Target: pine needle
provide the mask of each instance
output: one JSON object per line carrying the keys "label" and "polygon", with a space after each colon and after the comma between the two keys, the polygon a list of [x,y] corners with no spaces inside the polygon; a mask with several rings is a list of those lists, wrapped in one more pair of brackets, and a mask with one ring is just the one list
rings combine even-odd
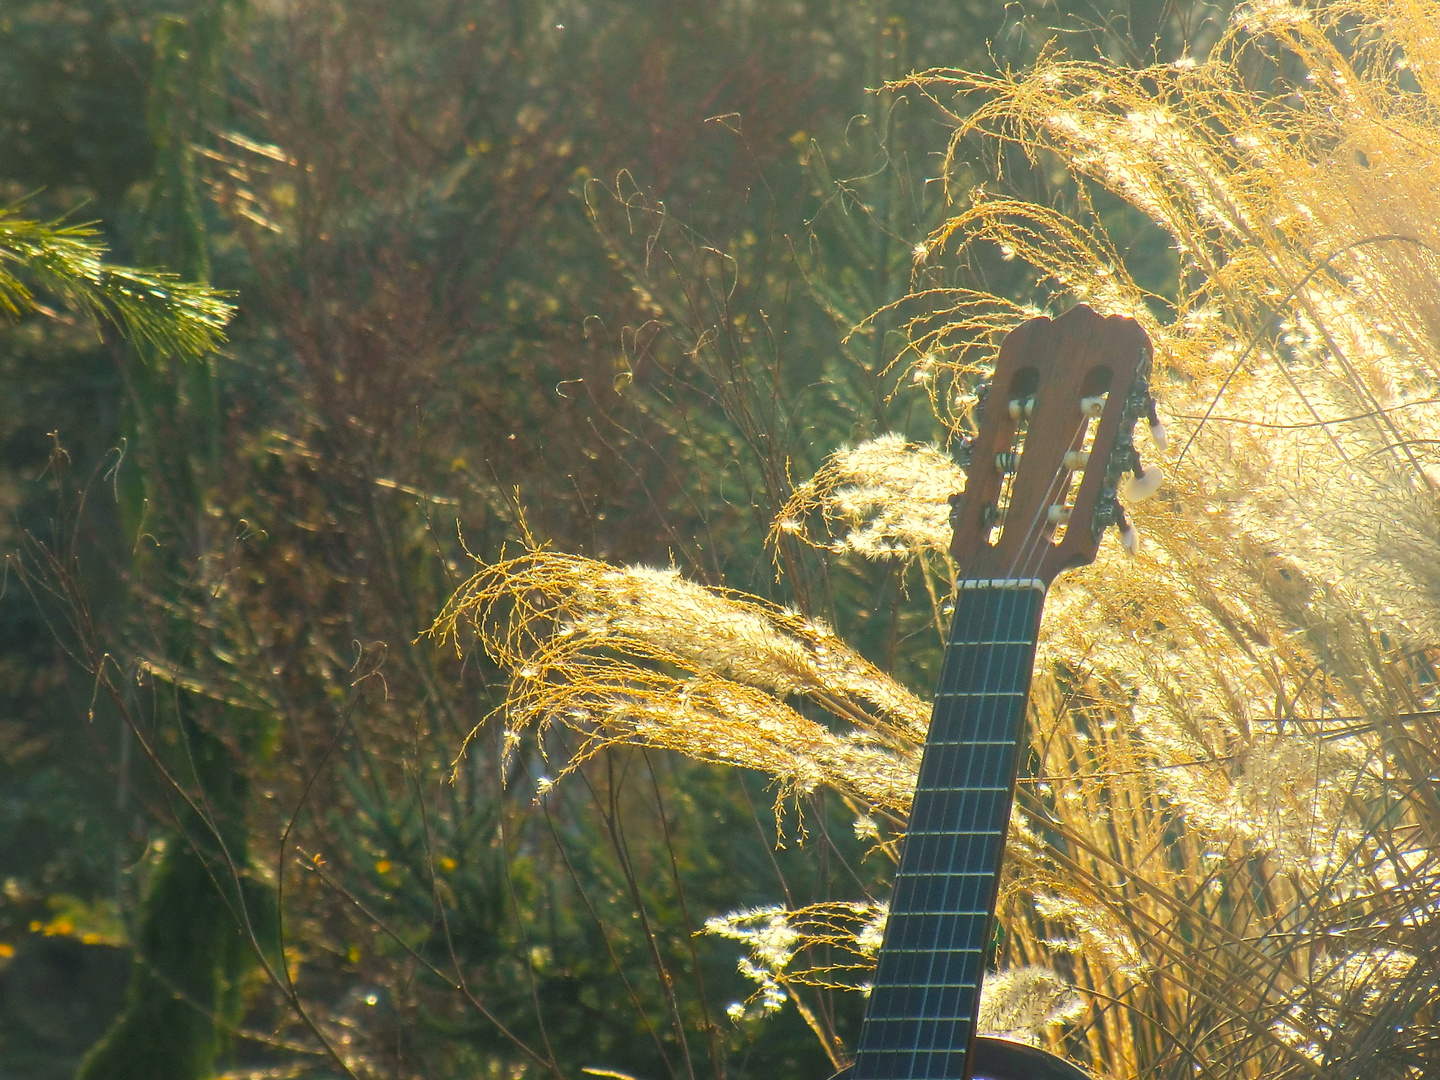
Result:
{"label": "pine needle", "polygon": [[0,209],[0,312],[13,318],[36,310],[39,304],[34,289],[50,295],[87,316],[115,325],[145,358],[168,356],[194,360],[213,350],[225,340],[223,329],[236,311],[222,291],[183,281],[162,271],[133,269],[104,262],[105,249],[96,239],[99,231],[90,225],[47,223],[24,219],[14,206]]}

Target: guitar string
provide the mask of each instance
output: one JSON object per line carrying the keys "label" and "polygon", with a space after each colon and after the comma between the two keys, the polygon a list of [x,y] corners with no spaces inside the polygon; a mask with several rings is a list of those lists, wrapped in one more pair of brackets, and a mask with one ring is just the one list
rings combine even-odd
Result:
{"label": "guitar string", "polygon": [[[1072,478],[1071,470],[1057,470],[1024,533],[1022,542],[1003,579],[1018,583],[1028,577],[1032,577],[1038,572],[1047,548],[1046,537],[1043,530],[1037,531],[1041,514],[1048,514],[1051,503],[1060,493],[1057,488],[1067,488]],[[973,994],[968,1010],[960,1010],[958,1000],[956,1004],[956,1012],[970,1012],[970,1025],[972,1029],[978,1016],[978,994],[983,974],[981,962],[986,942],[982,940],[972,945],[967,939],[965,952],[974,955],[976,969],[967,980],[964,965],[968,957],[962,956],[960,960],[961,970],[951,976],[961,981],[957,984],[946,984],[963,992],[968,991]],[[986,700],[982,695],[978,702],[973,726],[976,735],[985,734],[987,744],[995,742],[997,724],[1011,711],[1004,708],[999,700],[990,703],[989,714],[986,716]],[[966,834],[964,844],[965,866],[973,863],[974,849],[978,842],[982,853],[989,842],[999,843],[999,837],[1003,836],[1008,821],[997,821],[999,828],[986,830],[984,836],[975,835],[973,829]],[[1007,598],[1011,600],[1009,620],[1009,626],[1001,640],[1015,641],[1016,622],[1026,614],[1025,605],[1020,602],[1021,593],[1016,586],[996,595],[997,607]],[[952,877],[946,880],[943,890],[944,900],[937,909],[958,916],[960,899],[965,895],[966,880]],[[979,808],[972,806],[971,813],[976,820],[961,823],[957,821],[956,830],[952,837],[952,851],[948,866],[957,867],[960,855],[960,825],[967,824],[974,826],[979,825]],[[928,1076],[940,1038],[942,1025],[931,1022],[930,1027],[930,1044],[928,1049],[931,1055],[926,1071]],[[977,692],[983,695],[989,694],[991,669],[999,648],[993,644],[987,659],[986,671],[980,685],[986,689]],[[930,988],[934,986],[933,977],[933,958],[925,991],[922,997],[922,1016],[928,1016]],[[942,930],[942,922],[936,921],[932,936],[932,957],[938,953]],[[976,755],[973,749],[966,767],[965,789],[973,788],[973,765]],[[1019,732],[1015,732],[1012,739],[1006,741],[1015,743],[1008,748],[1008,755],[1012,760],[1019,752]],[[973,934],[976,915],[966,918],[968,932]],[[955,964],[952,954],[947,951],[947,969]],[[915,1072],[917,1051],[912,1055],[911,1074]],[[958,920],[952,920],[952,934],[959,929]],[[1024,678],[1017,663],[1016,676]],[[967,636],[973,636],[973,631],[967,625]],[[981,920],[988,925],[992,916]],[[959,892],[952,900],[952,889]],[[994,893],[994,883],[992,879],[990,893]],[[992,820],[998,819],[999,813],[992,815]],[[952,1027],[950,1034],[952,1041],[955,1034]],[[972,744],[981,741],[972,737]],[[957,639],[952,632],[952,644]],[[967,1046],[971,1040],[967,1031]],[[1000,753],[1003,762],[1006,752]],[[995,621],[999,624],[1002,620],[997,617]],[[985,907],[988,915],[989,904]]]}
{"label": "guitar string", "polygon": [[[866,1071],[885,1072],[898,1078],[899,1073],[881,1067],[901,1064],[897,1059],[909,1048],[904,1071],[912,1078],[917,1076],[918,1030],[908,1039],[903,1039],[904,1029],[924,1022],[929,1010],[929,989],[934,985],[935,943],[922,953],[922,942],[908,937],[911,916],[903,907],[921,910],[940,907],[940,898],[931,896],[935,878],[918,873],[897,876],[897,894],[903,887],[908,903],[891,914],[898,916],[887,930],[893,930],[904,952],[882,953],[882,960],[890,958],[889,986],[877,979],[880,998],[874,1002],[880,1015],[867,1019],[857,1064]],[[945,659],[939,677],[940,695],[955,676],[953,668],[968,659],[956,650],[956,643],[973,638],[977,609],[961,592],[958,599]],[[928,789],[920,783],[912,809],[912,822],[919,824],[914,813]],[[919,872],[921,856],[919,848],[907,848],[906,853]],[[873,1055],[866,1056],[867,1042],[874,1042]],[[923,977],[919,969],[922,963],[927,965]],[[914,844],[924,842],[916,835]],[[934,859],[936,869],[941,861]],[[922,756],[922,776],[925,764]]]}
{"label": "guitar string", "polygon": [[[937,909],[950,915],[951,948],[960,943],[963,953],[946,952],[946,987],[970,994],[968,1028],[973,1028],[977,1012],[980,966],[985,946],[983,916],[960,917],[961,901],[968,896],[974,903],[965,906],[977,909],[989,896],[981,897],[972,874],[990,869],[989,865],[977,866],[976,855],[985,855],[997,832],[993,812],[989,822],[983,822],[980,805],[967,806],[968,819],[957,823],[957,830],[952,835],[947,865],[952,871],[943,878],[942,893]],[[995,669],[1003,647],[991,643],[986,655],[985,670],[974,693],[979,695],[969,733],[970,749],[961,790],[974,790],[979,757],[974,745],[982,740],[996,742],[1009,702],[993,696]],[[1015,640],[1016,626],[1024,610],[1019,589],[1002,589],[976,596],[971,609],[976,615],[987,614],[980,605],[990,604],[994,609],[993,623],[1001,641]],[[962,1046],[956,1046],[954,1026],[930,1023],[925,1077],[932,1077],[938,1051],[965,1053],[969,1042],[968,1030]],[[940,915],[933,924],[932,948],[938,951],[947,915]],[[922,1016],[929,1017],[930,984],[922,996]],[[962,852],[960,826],[969,826],[973,831],[964,837]],[[960,866],[969,871],[964,877],[954,873]],[[916,1061],[912,1055],[911,1075],[916,1075]],[[957,999],[954,1012],[963,1015]],[[942,1034],[949,1045],[940,1047]],[[998,784],[1001,776],[989,777]],[[955,940],[963,932],[962,943]],[[977,832],[986,825],[983,836]],[[982,644],[971,640],[972,647]],[[965,970],[974,963],[974,971]]]}
{"label": "guitar string", "polygon": [[[1014,624],[1025,606],[1019,602],[1021,593],[1018,582],[1024,578],[1016,577],[1016,570],[1025,567],[1025,577],[1034,577],[1038,572],[1043,561],[1043,556],[1050,545],[1046,543],[1047,538],[1043,529],[1037,531],[1041,515],[1047,513],[1057,493],[1057,487],[1067,490],[1072,477],[1071,470],[1058,470],[1046,490],[1044,497],[1037,505],[1035,513],[1025,530],[1019,551],[1006,571],[1007,578],[1015,583],[1015,587],[999,594],[998,600],[1008,595],[1012,596],[1011,628],[1002,640],[1015,641]],[[980,985],[983,983],[983,954],[987,942],[983,940],[978,943],[978,954],[975,972],[969,982],[961,987],[961,993],[968,989],[973,995],[969,1007],[970,1016],[969,1025],[971,1029],[965,1036],[966,1047],[961,1048],[961,1053],[968,1057],[968,1047],[973,1044],[973,1029],[978,1019]],[[990,714],[986,722],[985,733],[989,739],[994,740],[996,723],[1005,713],[998,701],[991,703]],[[927,1065],[927,1077],[930,1071],[928,1065],[934,1063],[934,1050],[940,1034],[940,1024],[932,1024],[930,1037],[931,1055],[930,1061]],[[997,822],[999,827],[987,836],[995,836],[996,843],[1002,843],[1000,839],[1008,829],[1008,812],[1005,819]],[[987,660],[987,673],[984,685],[988,686],[989,668],[999,647],[992,644],[991,653]],[[1018,755],[1021,730],[1014,733],[1014,746],[1010,749],[1011,756]],[[966,855],[970,855],[975,839],[971,837],[966,839]],[[940,931],[938,921],[933,939],[934,947],[938,948]],[[989,912],[988,917],[981,917],[982,923],[988,927],[994,915]],[[986,700],[982,697],[978,707],[978,713],[983,714]],[[992,898],[995,890],[995,881],[992,879],[990,891]],[[977,729],[982,725],[978,714],[974,725]],[[958,854],[958,831],[953,846]],[[1035,627],[1031,628],[1033,634],[1038,635],[1038,618]],[[967,788],[969,785],[970,770],[967,764]],[[950,910],[954,905],[947,903],[944,910]],[[950,890],[947,881],[946,893],[947,901]],[[1017,673],[1023,680],[1024,674],[1019,672],[1017,664]],[[1035,560],[1033,566],[1027,566],[1031,559]],[[1085,477],[1083,471],[1080,482],[1084,483]],[[955,865],[952,854],[951,866]],[[912,1075],[914,1071],[912,1054]],[[962,1057],[962,1072],[964,1062]]]}
{"label": "guitar string", "polygon": [[[941,915],[933,924],[924,986],[920,998],[918,1011],[920,1015],[910,1019],[918,1023],[929,1022],[929,1046],[923,1049],[927,1053],[926,1078],[930,1076],[930,1066],[935,1063],[935,1054],[941,1050],[937,1044],[941,1033],[942,1024],[932,1022],[936,1019],[928,1016],[932,990],[938,989],[934,981],[935,958],[939,955],[940,936],[943,924]],[[998,700],[990,704],[989,715],[986,715],[986,697],[991,695],[989,688],[991,675],[999,649],[992,644],[985,661],[985,670],[978,681],[985,689],[969,692],[978,696],[977,712],[972,725],[976,732],[985,734],[988,742],[994,742],[996,723],[1004,713]],[[946,974],[961,980],[957,983],[945,983],[946,988],[955,989],[963,994],[968,990],[972,995],[968,1010],[971,1014],[969,1026],[973,1028],[978,1010],[979,968],[967,978],[964,970],[965,954],[983,955],[984,941],[972,946],[967,936],[966,946],[960,953],[960,971],[953,971],[955,953],[946,951]],[[1044,533],[1036,535],[1035,530],[1041,512],[1048,510],[1048,504],[1054,496],[1056,487],[1066,479],[1068,474],[1057,474],[1050,483],[1040,507],[1027,527],[1021,550],[1006,571],[1012,581],[1017,567],[1028,561],[1028,556],[1038,556],[1044,552]],[[1008,625],[1001,640],[1013,642],[1017,622],[1025,611],[1025,606],[1019,602],[1021,592],[1014,588],[994,590],[994,598],[997,609],[995,621],[999,625],[1005,599],[1010,601],[1010,610],[1008,614]],[[951,873],[942,877],[943,883],[935,911],[953,913],[958,904],[958,896],[952,900],[952,889],[962,889],[966,878]],[[963,786],[959,789],[952,788],[947,790],[970,790],[974,788],[973,773],[977,755],[973,752],[967,756]],[[960,833],[956,831],[952,833],[950,856],[946,866],[956,867],[959,856]],[[912,1080],[920,1080],[916,1072],[918,1057],[923,1048],[913,1041],[908,1071]],[[978,605],[967,605],[966,637],[973,637]],[[965,839],[967,864],[973,857],[977,836],[971,835]],[[1002,834],[1004,822],[1001,829],[987,829],[977,842],[984,845],[990,837],[997,837]],[[917,955],[912,952],[907,954],[910,958],[910,987],[914,987],[915,971]],[[933,895],[935,875],[927,875],[926,897]],[[980,825],[978,809],[972,808],[972,816],[977,819],[968,824]],[[955,646],[958,636],[953,627],[950,644]],[[970,742],[974,744],[982,741],[971,737]],[[973,916],[968,929],[973,933]],[[959,928],[955,925],[951,925],[952,934]],[[953,1053],[956,1049],[952,1043],[949,1052]],[[960,1053],[965,1053],[965,1047],[958,1047]],[[912,893],[918,894],[918,889],[912,889]],[[987,909],[990,897],[986,895]],[[942,664],[942,681],[945,674]],[[993,893],[993,881],[989,892]],[[966,1044],[970,1041],[967,1034]],[[983,732],[978,731],[984,725]],[[1027,544],[1030,550],[1026,552]],[[862,1028],[862,1042],[864,1033]]]}
{"label": "guitar string", "polygon": [[[930,998],[936,987],[934,971],[939,952],[940,938],[946,916],[956,908],[958,902],[950,896],[956,881],[955,871],[960,854],[960,835],[958,822],[951,836],[948,857],[943,864],[935,859],[935,874],[927,880],[927,907],[941,913],[933,919],[928,954],[929,962],[915,1022],[923,1025],[931,1016]],[[957,604],[967,600],[966,644],[974,644],[975,622],[985,623],[983,606],[991,598],[978,590],[970,598],[957,597]],[[973,789],[976,757],[973,752],[966,757],[963,777],[958,778],[965,790]],[[921,1049],[918,1038],[912,1042],[908,1071],[912,1077],[917,1076],[918,1059]],[[930,1022],[927,1054],[933,1055],[940,1032],[940,1024]],[[986,655],[986,670],[980,680],[981,694],[988,688],[994,649]],[[946,953],[947,977],[962,977],[962,973],[952,973],[947,969],[953,958]],[[967,658],[963,653],[954,653],[954,661],[957,666],[963,664]],[[942,666],[941,689],[943,694],[947,675]],[[958,641],[958,635],[952,631],[951,645],[952,651]],[[933,896],[937,878],[940,884],[940,896]],[[978,700],[978,707],[983,711],[985,699],[982,695]],[[995,596],[996,602],[1004,600],[1004,592]],[[927,1059],[926,1077],[930,1074],[929,1064],[933,1058]],[[966,855],[970,855],[970,844],[967,838]],[[948,871],[940,876],[941,865]]]}
{"label": "guitar string", "polygon": [[[1027,606],[1020,602],[1021,592],[1018,581],[1037,576],[1047,550],[1051,546],[1043,528],[1038,529],[1042,515],[1047,515],[1052,504],[1058,496],[1062,498],[1072,479],[1072,471],[1063,469],[1056,472],[1047,488],[1043,498],[1038,502],[1032,519],[1028,522],[1017,554],[1006,571],[1006,577],[1016,585],[998,595],[997,601],[1008,596],[1012,604],[1009,629],[1002,640],[1016,641],[1015,625]],[[969,1030],[964,1033],[964,1046],[958,1048],[962,1055],[962,1073],[969,1048],[973,1045],[974,1029],[978,1021],[980,988],[983,984],[984,954],[988,941],[987,936],[982,928],[981,939],[973,950],[975,970],[960,992],[969,991],[972,995],[969,1005]],[[1008,713],[1014,722],[1014,702],[1005,702],[1011,707],[1007,711],[998,699],[990,704],[990,714],[984,721],[984,733],[988,739],[994,741],[997,733],[994,729]],[[993,853],[998,860],[1003,849],[1003,837],[1008,830],[1009,803],[1003,816],[998,811],[991,817],[997,827],[980,840],[983,852],[985,842],[992,841],[1001,848]],[[1023,732],[1023,714],[1019,719],[1018,730],[1012,728],[1010,741],[1014,744],[1001,754],[1002,760],[1007,756],[1011,759],[1004,764],[1018,764],[1019,746]],[[930,1037],[931,1053],[930,1064],[934,1063],[934,1051],[941,1034],[941,1024],[932,1024]],[[985,916],[978,917],[982,925],[986,929],[992,924],[994,916],[987,901]],[[977,708],[975,726],[978,731],[982,723],[980,717],[985,713],[986,699],[982,697]],[[992,644],[984,684],[988,690],[989,666],[1000,647]],[[970,857],[977,838],[966,837],[966,855]],[[1027,681],[1025,673],[1019,670],[1024,661],[1016,661],[1017,680]],[[1038,617],[1033,625],[1026,628],[1032,636],[1038,636]],[[993,899],[996,888],[996,879],[991,879],[988,900]],[[933,941],[938,948],[940,931],[938,922]],[[952,1027],[950,1033],[952,1047],[956,1033]],[[947,903],[944,910],[951,910],[957,906]],[[977,808],[971,808],[976,818],[980,816]],[[973,932],[975,918],[968,919]],[[996,867],[992,872],[998,878],[999,871]],[[992,869],[988,864],[993,860],[987,859],[987,870]],[[957,977],[964,979],[963,969]],[[970,770],[967,766],[967,787]],[[1079,483],[1084,483],[1084,472]],[[957,855],[959,845],[954,845]],[[927,1067],[927,1078],[931,1070]],[[956,865],[952,858],[951,866]],[[1005,646],[1012,649],[1016,646]]]}
{"label": "guitar string", "polygon": [[[908,998],[912,1004],[918,1004],[918,1016],[911,1018],[893,1018],[903,1023],[907,1020],[918,1023],[939,1018],[929,1018],[931,991],[935,989],[934,972],[942,923],[938,921],[933,925],[928,954],[927,969],[919,1002],[915,1003],[913,997],[916,980],[919,954],[912,951],[905,953],[908,961],[903,967],[908,969],[908,981],[902,984],[899,978],[895,978],[896,985],[907,985],[912,991]],[[1036,555],[1043,552],[1043,535],[1036,535],[1034,531],[1039,521],[1039,515],[1046,510],[1056,488],[1065,478],[1058,472],[1051,482],[1040,507],[1025,530],[1026,542],[1022,544],[1021,552],[1006,570],[1012,576],[1018,566],[1028,561],[1027,555]],[[992,647],[986,656],[985,671],[980,675],[979,684],[986,689],[970,692],[979,695],[976,715],[972,726],[976,728],[985,725],[984,733],[993,741],[995,724],[1001,712],[998,708],[998,701],[991,704],[990,715],[986,716],[985,701],[998,648]],[[1019,602],[1019,591],[1014,589],[997,590],[993,595],[998,610],[996,621],[998,626],[1006,598],[1011,601],[1007,627],[1001,640],[1014,640],[1015,624],[1024,607]],[[958,983],[947,982],[947,986],[962,991],[969,989],[974,996],[970,1004],[971,1019],[969,1025],[973,1027],[978,998],[979,980],[973,976],[967,981],[963,970],[963,957],[960,962],[962,969],[952,974],[948,968],[952,964],[951,953],[947,954],[947,975],[962,980]],[[958,903],[958,898],[952,901],[952,891],[964,878],[957,880],[957,875],[945,875],[942,879],[941,895],[935,898],[936,904],[927,903],[926,908],[932,907],[937,911],[948,912]],[[926,1076],[930,1074],[929,1066],[933,1064],[942,1025],[931,1022],[929,1026],[930,1044],[925,1050],[929,1056],[927,1063]],[[975,629],[974,624],[981,613],[979,607],[980,599],[977,594],[977,604],[967,604],[966,638],[973,638]],[[918,885],[921,877],[925,877],[925,894],[927,898],[933,896],[936,875],[926,875],[915,874],[915,886],[910,889],[917,899],[919,895]],[[974,785],[973,773],[977,756],[972,752],[967,758],[962,790],[972,789]],[[918,1057],[923,1048],[912,1040],[908,1072],[913,1080],[919,1080],[917,1075]],[[953,868],[959,855],[960,837],[958,833],[952,834],[950,856],[947,865]],[[974,837],[966,837],[966,857],[973,856]],[[951,645],[956,644],[958,637],[956,630],[952,628]],[[967,940],[965,952],[974,952],[975,948]],[[986,836],[998,834],[998,830],[986,830]],[[907,973],[902,970],[894,972],[897,977]],[[983,941],[978,946],[983,953]],[[942,680],[945,668],[942,664]],[[979,813],[971,813],[978,819]],[[972,738],[971,743],[980,741]],[[862,1029],[862,1043],[865,1034]],[[979,824],[977,820],[970,824]],[[896,967],[901,968],[897,961]]]}
{"label": "guitar string", "polygon": [[[986,742],[996,742],[997,731],[1008,711],[1004,706],[1014,702],[1003,702],[997,697],[991,702],[991,677],[1000,647],[992,642],[985,661],[985,671],[978,681],[981,689],[972,693],[980,695],[971,727],[975,735],[984,735]],[[1019,581],[1015,573],[1033,557],[1036,561],[1031,573],[1038,571],[1045,547],[1044,530],[1036,531],[1042,513],[1047,513],[1057,489],[1068,480],[1068,474],[1057,470],[1026,529],[1019,551],[1001,580]],[[978,1018],[979,991],[983,978],[983,958],[986,942],[981,940],[972,944],[967,936],[965,951],[958,960],[961,969],[952,974],[960,983],[947,985],[971,994],[968,1011],[970,1015],[968,1026],[972,1031]],[[998,632],[1002,621],[1000,614],[1007,599],[1009,604],[1008,622],[999,641],[1015,641],[1018,622],[1027,607],[1021,603],[1021,589],[1014,587],[995,590],[993,595],[997,612],[994,620]],[[956,914],[967,878],[951,874],[943,880],[941,902],[935,910]],[[982,854],[993,837],[997,843],[1006,830],[1009,821],[995,820],[996,828],[986,829],[983,836],[972,834],[965,837],[966,866],[973,865],[977,843]],[[941,1033],[942,1024],[930,1023],[926,1078],[930,1076]],[[971,737],[972,750],[967,759],[962,791],[975,789],[973,774],[978,755],[973,748],[979,739]],[[931,972],[939,948],[944,916],[940,916],[935,921],[931,938]],[[961,835],[958,829],[952,834],[950,855],[947,865],[953,869],[959,864]],[[921,996],[921,1018],[928,1016],[930,993],[934,985],[928,972],[926,987]],[[953,1047],[954,1027],[949,1030],[952,1050],[965,1054],[971,1041],[971,1032],[967,1030],[963,1047]],[[981,825],[979,808],[973,805],[969,810],[974,820],[960,824]],[[966,953],[977,957],[974,971],[967,973],[964,968],[967,958]],[[946,952],[947,973],[956,962],[955,954]],[[975,916],[965,920],[967,933],[974,933]],[[914,1077],[918,1045],[911,1055],[910,1072]],[[952,935],[959,930],[960,920],[954,919],[951,928]],[[987,927],[991,919],[982,916],[979,921]],[[1010,753],[1018,753],[1018,733],[1014,740],[1017,744]],[[975,606],[971,606],[970,622],[974,622]],[[973,637],[973,626],[967,626],[968,636]],[[991,895],[985,896],[987,913]],[[994,881],[987,892],[994,894]],[[952,899],[952,891],[957,891],[961,894]],[[952,631],[952,646],[957,639]],[[1000,818],[997,812],[991,820]],[[957,1000],[956,1011],[961,1011]]]}
{"label": "guitar string", "polygon": [[[1058,486],[1066,485],[1072,476],[1071,470],[1057,471],[1027,527],[1019,550],[1006,571],[1007,577],[999,580],[1013,581],[1017,587],[1021,579],[1014,576],[1020,568],[1027,567],[1031,577],[1038,573],[1047,545],[1043,530],[1035,532],[1041,515],[1047,513]],[[947,988],[958,990],[963,995],[967,990],[973,995],[967,1010],[960,1010],[956,1001],[956,1012],[970,1012],[969,1026],[972,1030],[978,1018],[979,992],[982,972],[978,963],[976,972],[967,980],[964,973],[965,954],[973,954],[983,957],[985,942],[981,941],[972,947],[967,936],[967,946],[959,953],[946,951],[946,974],[961,980],[957,983],[946,983]],[[995,743],[995,725],[1006,712],[999,707],[999,701],[991,703],[989,717],[985,716],[985,697],[994,695],[988,690],[989,681],[999,647],[993,641],[986,659],[986,669],[980,684],[988,689],[972,692],[980,694],[975,720],[973,726],[978,732],[983,724],[987,745]],[[926,1023],[931,991],[937,988],[933,980],[935,958],[938,954],[943,915],[934,923],[925,984],[920,999],[920,1016],[912,1018],[914,1022]],[[996,607],[1001,608],[1005,599],[1011,600],[1008,617],[1009,625],[1001,641],[1012,642],[1019,640],[1014,637],[1017,622],[1026,614],[1026,605],[1020,603],[1021,592],[1018,587],[994,591]],[[942,888],[942,900],[936,911],[949,912],[959,904],[959,895],[952,901],[952,888],[963,889],[963,884],[957,882],[958,875],[946,874]],[[943,1052],[938,1043],[942,1025],[931,1021],[929,1046],[923,1050],[927,1054],[926,1075],[928,1079],[937,1052]],[[957,823],[957,830],[951,837],[951,855],[948,865],[954,867],[959,854],[960,834],[958,824],[979,825],[978,807],[971,806],[971,816],[978,820]],[[981,601],[977,595],[977,605],[967,605],[965,637],[973,637],[974,627]],[[942,789],[949,791],[973,789],[972,775],[976,756],[973,752],[967,758],[964,786],[960,789],[950,788]],[[935,875],[915,874],[915,879],[926,878],[926,905],[918,910],[925,911],[930,908],[929,898],[933,892]],[[923,1048],[912,1043],[909,1071],[913,1080],[920,1080],[916,1075],[917,1059]],[[987,831],[979,841],[983,846],[989,838],[1002,836],[1009,822],[1000,822],[1001,828]],[[978,832],[972,829],[968,833],[965,841],[967,861],[972,855]],[[916,961],[919,957],[913,952],[908,952],[911,982],[907,983],[913,993]],[[952,629],[949,645],[953,648],[959,641],[958,626]],[[1018,733],[1010,749],[1011,755],[1018,754]],[[953,971],[956,955],[961,955],[960,971]],[[967,934],[973,934],[974,916],[970,916]],[[918,889],[912,889],[912,899],[918,900],[920,896]],[[942,664],[942,694],[944,685],[945,665]],[[989,893],[993,894],[996,885],[992,879]],[[997,611],[995,620],[998,625],[1001,621],[1001,614]],[[955,1049],[952,1042],[948,1052],[953,1053]],[[966,1047],[959,1047],[960,1053],[965,1054]],[[1016,674],[1023,677],[1018,664]],[[966,1045],[970,1044],[970,1036],[967,1032]],[[972,745],[982,741],[971,738]],[[902,1022],[911,1018],[893,1018]],[[862,1043],[866,1042],[862,1030]],[[987,926],[991,919],[984,919]],[[1034,565],[1026,567],[1034,559]],[[958,927],[952,927],[952,934]],[[986,896],[987,901],[993,897]],[[913,1002],[913,996],[908,999]]]}

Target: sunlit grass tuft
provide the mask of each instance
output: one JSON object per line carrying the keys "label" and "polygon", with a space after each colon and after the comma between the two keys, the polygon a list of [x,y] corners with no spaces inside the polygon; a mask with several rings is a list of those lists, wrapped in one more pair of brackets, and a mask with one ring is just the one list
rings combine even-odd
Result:
{"label": "sunlit grass tuft", "polygon": [[[607,742],[625,742],[677,750],[702,759],[755,768],[779,777],[787,791],[808,792],[829,784],[898,813],[907,812],[913,787],[915,746],[928,724],[928,705],[837,639],[825,624],[743,594],[705,589],[672,570],[613,566],[578,556],[536,550],[484,568],[456,595],[431,632],[450,638],[467,622],[512,678],[506,709],[507,737],[513,745],[525,730],[559,722],[582,734],[581,747],[563,768],[571,771]],[[807,705],[833,719],[834,729],[800,711]]]}

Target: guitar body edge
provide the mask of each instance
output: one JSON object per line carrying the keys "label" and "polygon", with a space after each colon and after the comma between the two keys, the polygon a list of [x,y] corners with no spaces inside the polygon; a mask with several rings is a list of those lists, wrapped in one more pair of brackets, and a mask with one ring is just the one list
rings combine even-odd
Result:
{"label": "guitar body edge", "polygon": [[[970,1053],[973,1060],[972,1080],[1093,1080],[1090,1075],[1075,1065],[1037,1047],[992,1036],[976,1036]],[[849,1080],[852,1070],[848,1067],[835,1075],[831,1080]],[[946,1080],[962,1080],[957,1076]]]}

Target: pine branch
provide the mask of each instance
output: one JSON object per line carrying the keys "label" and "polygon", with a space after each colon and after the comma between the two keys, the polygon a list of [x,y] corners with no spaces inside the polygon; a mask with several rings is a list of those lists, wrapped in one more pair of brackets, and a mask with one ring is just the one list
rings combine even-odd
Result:
{"label": "pine branch", "polygon": [[14,206],[0,209],[0,313],[15,318],[42,308],[35,291],[46,293],[93,318],[114,324],[147,361],[167,355],[196,360],[226,340],[223,329],[236,312],[226,292],[186,281],[164,271],[129,268],[104,262],[105,250],[93,225],[48,223],[22,218]]}

